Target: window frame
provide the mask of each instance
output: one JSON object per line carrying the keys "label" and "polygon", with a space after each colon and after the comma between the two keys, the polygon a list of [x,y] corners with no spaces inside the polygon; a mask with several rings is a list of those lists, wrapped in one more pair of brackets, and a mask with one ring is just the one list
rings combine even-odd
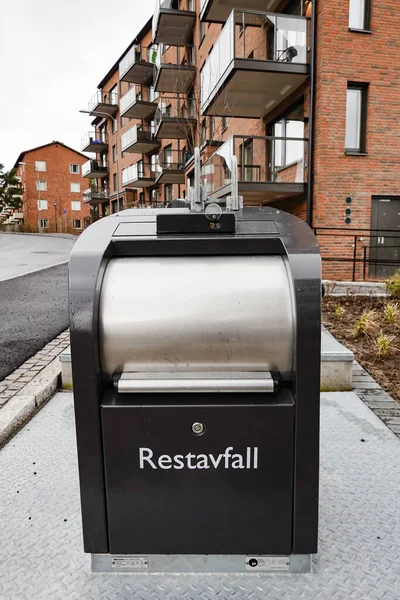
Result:
{"label": "window frame", "polygon": [[[35,170],[39,172],[47,172],[47,165],[46,161],[41,161],[35,160]],[[44,164],[44,169],[39,168],[38,165],[39,163]]]}
{"label": "window frame", "polygon": [[[80,182],[70,182],[70,193],[81,193],[80,184]],[[74,186],[79,186],[79,189],[77,190],[73,190],[72,187]]]}
{"label": "window frame", "polygon": [[[78,230],[82,230],[82,219],[72,219],[72,228]],[[79,227],[77,226],[76,225],[77,222],[79,222]]]}
{"label": "window frame", "polygon": [[351,11],[351,4],[356,1],[359,2],[363,0],[349,0],[349,30],[357,32],[370,32],[371,22],[372,0],[364,0],[363,28],[361,28],[352,26],[350,21]]}
{"label": "window frame", "polygon": [[[75,174],[79,175],[80,173],[80,167],[79,163],[70,163],[70,174]],[[73,167],[77,167],[77,170],[75,171],[74,172]]]}
{"label": "window frame", "polygon": [[[73,200],[71,202],[71,211],[74,212],[80,212],[82,209],[81,201]],[[74,208],[74,205],[76,205],[79,204],[79,208],[77,207]]]}
{"label": "window frame", "polygon": [[49,225],[48,224],[48,219],[46,218],[39,218],[38,221],[38,228],[41,229],[47,229]]}
{"label": "window frame", "polygon": [[[48,200],[46,199],[38,199],[37,203],[38,209],[39,212],[44,210],[48,210]],[[45,203],[45,206],[41,207],[41,203]]]}
{"label": "window frame", "polygon": [[[47,180],[41,180],[37,179],[36,182],[36,191],[41,192],[47,192]],[[44,184],[44,187],[40,187],[42,186],[39,184]]]}
{"label": "window frame", "polygon": [[[345,137],[345,155],[363,155],[367,154],[366,146],[367,130],[368,108],[368,95],[369,83],[365,82],[358,82],[350,81],[347,83],[346,94],[346,104]],[[347,130],[347,113],[348,91],[351,90],[357,90],[361,92],[360,124],[359,122],[360,132],[360,143],[359,148],[351,148],[346,146]]]}

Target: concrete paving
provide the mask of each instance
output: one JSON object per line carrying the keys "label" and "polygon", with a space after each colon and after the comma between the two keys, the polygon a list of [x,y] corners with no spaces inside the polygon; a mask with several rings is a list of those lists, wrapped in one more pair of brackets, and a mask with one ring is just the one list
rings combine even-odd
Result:
{"label": "concrete paving", "polygon": [[67,237],[44,235],[26,235],[20,234],[16,235],[0,233],[0,282],[11,278],[20,276],[34,271],[69,261],[69,256],[76,239],[71,237]]}
{"label": "concrete paving", "polygon": [[354,393],[322,393],[321,428],[320,546],[318,555],[313,558],[313,572],[308,575],[255,574],[247,575],[202,575],[92,574],[90,570],[90,556],[83,554],[72,393],[58,393],[13,440],[0,451],[0,468],[2,475],[0,492],[0,600],[14,600],[18,598],[62,600],[66,599],[159,600],[197,599],[276,600],[399,600],[398,558],[400,554],[400,517],[398,507],[400,484],[400,442]]}

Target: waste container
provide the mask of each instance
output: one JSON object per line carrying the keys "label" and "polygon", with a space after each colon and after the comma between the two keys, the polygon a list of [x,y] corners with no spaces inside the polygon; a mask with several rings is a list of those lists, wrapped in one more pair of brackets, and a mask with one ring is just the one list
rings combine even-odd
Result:
{"label": "waste container", "polygon": [[191,213],[189,209],[129,210],[100,220],[84,231],[76,243],[70,259],[70,301],[71,347],[84,543],[85,551],[91,553],[93,571],[178,572],[309,571],[311,554],[317,551],[318,509],[320,330],[321,267],[319,251],[314,235],[304,222],[279,210],[264,207],[217,214]]}

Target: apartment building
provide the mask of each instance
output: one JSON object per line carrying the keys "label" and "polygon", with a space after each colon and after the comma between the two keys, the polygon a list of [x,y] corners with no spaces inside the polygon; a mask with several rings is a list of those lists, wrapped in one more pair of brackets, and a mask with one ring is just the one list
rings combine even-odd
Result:
{"label": "apartment building", "polygon": [[26,232],[49,232],[80,233],[90,220],[90,206],[82,203],[82,193],[87,184],[87,180],[83,178],[82,167],[88,157],[57,141],[21,152],[14,166],[17,170],[17,174],[25,191],[22,198],[23,204],[22,209],[17,213],[21,224],[21,228]]}
{"label": "apartment building", "polygon": [[400,60],[396,51],[400,43],[396,34],[396,3],[392,0],[346,0],[339,4],[331,0],[157,0],[153,19],[147,23],[99,85],[88,109],[94,118],[92,132],[83,140],[82,151],[97,151],[95,159],[89,161],[84,176],[98,180],[85,194],[85,200],[94,206],[99,217],[128,206],[166,206],[171,199],[184,198],[193,176],[193,148],[199,145],[202,155],[202,182],[211,198],[221,201],[231,193],[232,155],[238,158],[239,192],[248,206],[268,205],[290,212],[307,221],[315,230],[323,253],[325,278],[382,278],[400,266],[400,195],[397,184],[399,146],[398,135],[400,84],[396,75]]}

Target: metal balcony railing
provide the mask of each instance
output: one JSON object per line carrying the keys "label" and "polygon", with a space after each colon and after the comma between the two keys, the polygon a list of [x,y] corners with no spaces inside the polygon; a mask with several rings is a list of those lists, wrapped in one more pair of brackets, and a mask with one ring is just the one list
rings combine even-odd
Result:
{"label": "metal balcony railing", "polygon": [[176,171],[185,169],[185,165],[187,153],[181,150],[165,149],[159,154],[157,164],[158,162],[158,172],[169,170],[176,170]]}
{"label": "metal balcony railing", "polygon": [[302,184],[307,182],[308,176],[305,160],[308,142],[306,138],[297,138],[266,136],[233,136],[214,153],[202,166],[202,182],[210,196],[218,196],[218,192],[231,185],[232,178],[231,167],[233,155],[237,156],[238,166],[238,178],[239,184],[292,184]]}
{"label": "metal balcony railing", "polygon": [[102,177],[108,174],[109,168],[109,164],[107,160],[103,159],[95,160],[91,159],[82,165],[82,177],[91,177],[95,178],[98,177]]}
{"label": "metal balcony railing", "polygon": [[141,182],[141,180],[155,180],[156,174],[156,166],[147,162],[140,161],[122,170],[122,184],[125,186],[135,182]]}
{"label": "metal balcony railing", "polygon": [[[186,126],[188,130],[196,124],[194,103],[189,99],[182,97],[162,95],[158,100],[154,118],[155,132],[158,132],[163,121],[169,123],[170,125],[169,129],[173,128],[175,124],[184,130]],[[168,137],[168,134],[162,137]],[[175,138],[174,134],[171,139]]]}
{"label": "metal balcony railing", "polygon": [[93,187],[88,189],[83,192],[83,199],[84,203],[89,203],[95,201],[99,202],[108,200],[110,195],[108,189],[104,188]]}
{"label": "metal balcony railing", "polygon": [[156,60],[157,52],[157,47],[154,45],[148,47],[140,45],[134,45],[124,57],[119,64],[119,69],[120,79],[122,79],[127,72],[137,63],[147,63],[154,64]]}
{"label": "metal balcony railing", "polygon": [[[234,60],[241,59],[248,61],[257,61],[257,68],[263,63],[308,64],[307,39],[308,18],[255,11],[246,11],[235,9],[231,13],[218,38],[202,70],[201,77],[201,103],[203,109],[221,87],[227,72]],[[260,31],[258,36],[254,34],[257,27]]]}
{"label": "metal balcony railing", "polygon": [[102,131],[91,131],[84,136],[81,141],[81,145],[82,151],[89,147],[96,148],[96,146],[103,147],[108,145],[108,137],[106,133]]}
{"label": "metal balcony railing", "polygon": [[88,107],[89,111],[91,112],[97,108],[100,104],[104,104],[118,107],[118,93],[105,92],[99,89],[94,95],[89,102]]}

